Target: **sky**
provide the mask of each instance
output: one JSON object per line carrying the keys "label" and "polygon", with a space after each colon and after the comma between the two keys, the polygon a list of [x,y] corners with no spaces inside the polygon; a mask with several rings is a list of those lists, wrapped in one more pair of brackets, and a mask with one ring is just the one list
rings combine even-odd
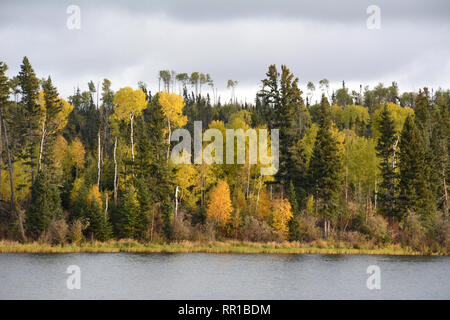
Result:
{"label": "sky", "polygon": [[[56,0],[50,1],[0,0],[0,60],[9,65],[8,76],[17,75],[23,57],[27,56],[39,77],[51,76],[62,98],[71,95],[77,86],[86,91],[88,80],[98,84],[105,78],[111,79],[114,90],[124,86],[137,87],[137,81],[144,81],[152,91],[158,90],[158,71],[164,69],[190,73],[196,71],[211,74],[223,102],[231,97],[226,85],[228,78],[239,82],[234,92],[240,101],[252,102],[270,64],[286,64],[299,79],[300,87],[306,92],[306,82],[313,81],[318,89],[315,98],[319,96],[318,81],[325,78],[330,81],[332,89],[340,88],[344,79],[350,89],[359,90],[360,85],[372,87],[380,82],[389,85],[393,80],[398,83],[401,91],[417,90],[423,86],[450,88],[450,0],[413,1],[371,0],[348,1],[322,0],[301,1],[293,0],[169,0],[162,1],[112,0]],[[73,11],[67,12],[70,5],[76,5],[80,10],[80,29],[69,29],[66,22],[74,22]],[[374,12],[367,8],[375,4],[379,9],[379,28],[368,28],[368,20],[373,23]],[[202,91],[209,92],[209,86]]]}

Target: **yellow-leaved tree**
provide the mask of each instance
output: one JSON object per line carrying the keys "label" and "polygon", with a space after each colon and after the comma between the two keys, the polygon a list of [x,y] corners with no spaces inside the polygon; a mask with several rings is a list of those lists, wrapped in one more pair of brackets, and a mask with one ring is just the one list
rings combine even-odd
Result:
{"label": "yellow-leaved tree", "polygon": [[147,106],[146,96],[144,92],[140,89],[134,90],[130,87],[123,87],[114,95],[113,102],[118,106],[114,109],[114,113],[110,116],[112,121],[123,121],[126,123],[130,122],[130,138],[132,159],[134,162],[134,151],[133,128],[134,130],[133,122],[135,117],[140,115],[142,111]]}
{"label": "yellow-leaved tree", "polygon": [[71,165],[75,167],[76,169],[76,177],[78,177],[78,172],[84,168],[85,158],[85,149],[83,144],[77,136],[72,142],[70,145],[69,150],[69,157],[71,161]]}
{"label": "yellow-leaved tree", "polygon": [[211,219],[217,223],[221,227],[225,226],[229,220],[233,209],[230,195],[230,191],[228,183],[224,180],[219,180],[216,186],[211,190],[207,210],[207,218]]}
{"label": "yellow-leaved tree", "polygon": [[273,220],[272,225],[276,233],[280,235],[283,239],[287,238],[289,230],[288,223],[292,219],[293,215],[291,209],[291,205],[288,199],[283,198],[281,199],[274,199],[272,206],[272,210]]}
{"label": "yellow-leaved tree", "polygon": [[183,99],[180,95],[174,93],[170,93],[167,91],[158,93],[158,100],[162,108],[164,114],[167,119],[168,127],[168,142],[167,161],[169,160],[170,152],[170,148],[171,130],[175,128],[179,128],[184,126],[187,122],[187,116],[183,115],[182,113],[185,103]]}

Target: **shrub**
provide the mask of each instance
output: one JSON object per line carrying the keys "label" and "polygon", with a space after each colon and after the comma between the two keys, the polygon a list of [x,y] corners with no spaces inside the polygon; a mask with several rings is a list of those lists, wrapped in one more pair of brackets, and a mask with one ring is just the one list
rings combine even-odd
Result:
{"label": "shrub", "polygon": [[360,245],[362,241],[360,232],[355,231],[351,231],[343,233],[343,240],[348,243],[351,247],[355,248],[359,248]]}
{"label": "shrub", "polygon": [[321,229],[317,225],[318,221],[317,217],[310,215],[301,215],[296,218],[297,222],[297,227],[298,229],[296,233],[298,234],[299,238],[298,240],[307,242],[311,242],[321,238],[322,233]]}
{"label": "shrub", "polygon": [[427,239],[428,244],[433,247],[440,247],[445,248],[450,245],[450,224],[448,220],[446,220],[442,213],[438,212],[430,214],[424,222],[424,227]]}
{"label": "shrub", "polygon": [[63,219],[55,219],[55,218],[50,221],[47,236],[48,243],[49,242],[53,244],[62,244],[66,243],[67,236],[68,232],[68,227],[66,221]]}
{"label": "shrub", "polygon": [[243,239],[247,241],[260,242],[264,242],[271,241],[273,238],[272,230],[266,222],[258,220],[258,219],[252,216],[246,216],[244,220],[243,231]]}
{"label": "shrub", "polygon": [[88,226],[90,224],[83,219],[76,219],[70,224],[69,231],[69,238],[72,244],[80,245],[83,239],[83,232]]}
{"label": "shrub", "polygon": [[403,225],[403,231],[402,238],[403,242],[410,246],[412,248],[416,250],[422,250],[424,245],[425,237],[425,232],[418,215],[415,212],[409,211],[405,218]]}
{"label": "shrub", "polygon": [[183,215],[180,214],[177,218],[175,223],[174,225],[173,232],[172,236],[174,240],[178,241],[183,240],[190,240],[192,237],[192,228],[190,222],[185,219],[184,219]]}
{"label": "shrub", "polygon": [[193,228],[193,232],[192,236],[193,240],[200,241],[215,241],[216,239],[216,229],[217,227],[215,223],[209,219],[207,219],[205,223],[206,224],[198,224]]}
{"label": "shrub", "polygon": [[367,218],[367,221],[363,224],[362,229],[363,232],[380,244],[385,243],[389,240],[388,231],[388,224],[386,220],[380,215],[372,215]]}

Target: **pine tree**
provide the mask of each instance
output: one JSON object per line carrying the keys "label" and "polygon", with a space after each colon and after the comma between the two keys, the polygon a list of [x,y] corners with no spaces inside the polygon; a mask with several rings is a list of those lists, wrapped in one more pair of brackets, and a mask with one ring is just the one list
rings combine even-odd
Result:
{"label": "pine tree", "polygon": [[386,104],[384,106],[380,116],[379,125],[381,135],[376,146],[377,154],[381,159],[380,166],[382,180],[380,184],[380,190],[378,194],[380,207],[381,211],[389,217],[398,217],[397,198],[397,175],[392,161],[395,151],[395,145],[397,138],[394,125],[394,123]]}
{"label": "pine tree", "polygon": [[58,121],[57,116],[62,109],[62,103],[58,97],[58,93],[56,89],[53,85],[50,77],[42,83],[45,109],[41,119],[40,146],[40,150],[38,160],[38,170],[41,170],[44,163],[50,168],[53,164],[53,160],[51,156],[53,152],[54,144],[58,127]]}
{"label": "pine tree", "polygon": [[138,233],[139,211],[139,206],[136,195],[136,191],[133,185],[129,184],[126,188],[124,192],[121,204],[120,209],[122,216],[122,222],[121,220],[122,228],[122,236],[126,238],[136,238]]}
{"label": "pine tree", "polygon": [[418,129],[416,126],[412,117],[408,116],[406,120],[401,134],[399,158],[399,196],[400,214],[402,218],[409,210],[423,216],[429,214],[434,211],[431,190],[427,176],[423,173],[427,171],[426,166],[425,150],[422,138]]}
{"label": "pine tree", "polygon": [[139,160],[142,164],[140,170],[148,184],[148,187],[152,190],[151,195],[152,202],[163,202],[167,200],[167,195],[172,194],[172,179],[170,170],[166,160],[167,142],[165,135],[166,123],[167,121],[163,113],[162,108],[159,102],[159,93],[152,98],[147,108],[143,110],[144,127],[142,136],[138,133],[139,140],[138,147],[138,156]]}
{"label": "pine tree", "polygon": [[112,227],[110,223],[107,215],[100,206],[97,201],[91,201],[88,213],[89,219],[89,224],[88,231],[90,231],[94,234],[96,239],[100,241],[105,241],[111,238],[112,234]]}
{"label": "pine tree", "polygon": [[432,131],[431,147],[430,145],[432,159],[431,160],[431,175],[430,184],[436,198],[436,205],[443,211],[445,216],[447,216],[449,208],[447,188],[448,178],[448,168],[450,164],[449,152],[450,142],[450,118],[447,105],[443,97],[439,97],[437,100],[437,109],[434,113],[434,125]]}
{"label": "pine tree", "polygon": [[336,214],[339,202],[340,189],[342,180],[342,157],[339,151],[337,141],[331,132],[330,110],[330,106],[326,97],[322,94],[322,99],[319,110],[319,118],[318,122],[319,126],[315,143],[312,157],[310,161],[310,175],[312,188],[317,204],[317,209],[324,215],[324,231],[326,237],[330,219]]}
{"label": "pine tree", "polygon": [[293,185],[292,181],[290,181],[288,193],[288,199],[290,203],[293,216],[293,217],[289,222],[289,240],[297,240],[299,239],[298,228],[299,227],[297,218],[300,212],[299,213],[299,208],[296,194],[294,185]]}
{"label": "pine tree", "polygon": [[27,57],[24,57],[18,77],[22,99],[20,104],[21,106],[22,112],[20,112],[21,118],[17,126],[22,141],[19,143],[23,146],[24,150],[23,158],[25,159],[31,173],[31,180],[33,183],[34,177],[34,168],[36,165],[36,147],[39,137],[37,133],[38,129],[39,118],[41,113],[40,107],[38,103],[39,86],[39,81]]}
{"label": "pine tree", "polygon": [[141,177],[136,179],[135,184],[137,192],[137,198],[139,205],[139,210],[137,220],[137,235],[139,239],[148,239],[148,232],[150,224],[150,217],[151,205],[150,192],[147,186],[143,177]]}
{"label": "pine tree", "polygon": [[438,109],[431,103],[429,95],[428,89],[424,87],[424,91],[420,91],[416,99],[415,108],[415,117],[414,121],[420,135],[424,151],[424,162],[421,174],[427,183],[429,188],[426,193],[422,195],[424,202],[429,204],[427,206],[429,210],[434,210],[437,206],[437,204],[442,195],[438,190],[442,183],[441,179],[442,171],[441,161],[443,160],[442,155],[445,157],[445,151],[442,144],[441,138],[443,138],[444,131],[441,131],[441,126],[445,120],[445,112],[442,119],[436,119],[435,115],[440,113]]}
{"label": "pine tree", "polygon": [[278,128],[280,133],[279,148],[279,169],[276,175],[277,180],[287,189],[290,180],[302,173],[305,168],[299,163],[299,159],[297,145],[305,130],[310,124],[310,118],[301,96],[302,92],[298,86],[298,80],[285,65],[281,65],[281,75],[277,70],[276,65],[271,65],[263,81],[263,88],[258,95],[266,105],[273,109],[271,117],[274,119],[268,119],[268,124],[269,128]]}
{"label": "pine tree", "polygon": [[62,214],[61,201],[58,188],[53,184],[51,182],[45,172],[40,172],[32,186],[31,191],[31,199],[26,218],[26,228],[27,230],[33,238],[37,238],[43,231],[46,231],[52,218],[61,218]]}

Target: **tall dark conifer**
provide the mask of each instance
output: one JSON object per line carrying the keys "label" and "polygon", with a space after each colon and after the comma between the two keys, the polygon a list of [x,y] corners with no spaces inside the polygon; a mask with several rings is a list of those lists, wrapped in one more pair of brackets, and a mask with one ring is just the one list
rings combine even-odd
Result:
{"label": "tall dark conifer", "polygon": [[399,145],[399,203],[400,215],[403,216],[410,210],[424,217],[435,210],[432,199],[432,191],[430,187],[429,181],[424,173],[427,166],[424,143],[419,131],[414,122],[415,121],[409,115],[404,124]]}
{"label": "tall dark conifer", "polygon": [[20,123],[17,123],[17,127],[20,132],[22,146],[24,151],[22,155],[24,159],[25,159],[31,173],[31,180],[34,181],[34,170],[37,164],[36,162],[37,158],[36,146],[39,138],[38,131],[38,127],[41,110],[38,104],[39,85],[39,81],[27,57],[24,57],[18,77],[17,76],[20,86],[21,100],[20,104],[23,111],[18,114],[21,116]]}
{"label": "tall dark conifer", "polygon": [[384,214],[389,217],[398,217],[397,196],[397,175],[392,161],[395,150],[395,144],[397,139],[397,135],[395,130],[394,123],[388,108],[385,104],[380,115],[379,126],[381,135],[378,140],[376,148],[378,156],[380,157],[380,167],[382,180],[379,186],[378,198],[379,200],[379,207]]}
{"label": "tall dark conifer", "polygon": [[342,182],[342,158],[338,148],[338,143],[331,133],[330,106],[326,97],[323,94],[319,110],[319,127],[310,164],[310,176],[313,193],[316,201],[318,211],[324,215],[324,222],[325,236],[327,235],[328,223],[336,214],[339,203],[339,199]]}

